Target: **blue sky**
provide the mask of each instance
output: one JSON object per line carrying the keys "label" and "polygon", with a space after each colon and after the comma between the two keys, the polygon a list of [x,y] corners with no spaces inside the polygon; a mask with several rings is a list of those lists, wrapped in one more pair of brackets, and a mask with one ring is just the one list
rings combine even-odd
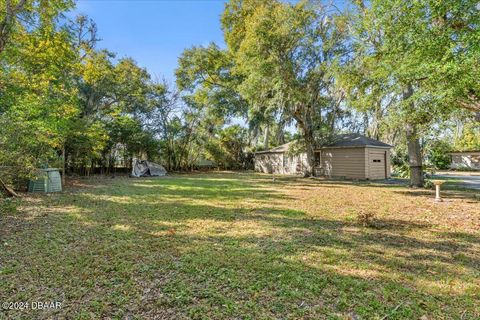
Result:
{"label": "blue sky", "polygon": [[99,36],[102,40],[99,44],[99,48],[105,48],[117,53],[117,57],[132,57],[141,67],[146,67],[153,77],[165,78],[169,81],[174,81],[174,71],[177,65],[177,59],[184,49],[196,45],[207,45],[212,41],[224,47],[223,36],[220,27],[220,16],[224,8],[225,1],[221,0],[77,0],[77,8],[71,14],[86,14],[97,23]]}

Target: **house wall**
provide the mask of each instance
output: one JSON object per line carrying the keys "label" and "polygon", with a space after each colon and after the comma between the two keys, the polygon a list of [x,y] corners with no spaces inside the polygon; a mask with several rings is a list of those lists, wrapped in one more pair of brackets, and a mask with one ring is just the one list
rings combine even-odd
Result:
{"label": "house wall", "polygon": [[356,179],[365,179],[367,178],[365,166],[366,158],[365,148],[361,147],[353,147],[349,148],[327,148],[321,150],[321,163],[323,174],[328,177],[342,177]]}
{"label": "house wall", "polygon": [[465,168],[467,169],[480,170],[480,152],[474,152],[470,153],[455,153],[451,154],[452,159],[451,168],[456,169]]}
{"label": "house wall", "polygon": [[308,163],[306,154],[304,153],[297,155],[289,155],[285,153],[263,153],[259,154],[256,154],[254,163],[255,167],[255,171],[264,173],[287,174],[302,174],[306,171],[308,167]]}
{"label": "house wall", "polygon": [[283,156],[284,161],[283,172],[285,174],[304,174],[307,170],[309,167],[306,153],[302,153],[297,155],[291,155],[284,153]]}

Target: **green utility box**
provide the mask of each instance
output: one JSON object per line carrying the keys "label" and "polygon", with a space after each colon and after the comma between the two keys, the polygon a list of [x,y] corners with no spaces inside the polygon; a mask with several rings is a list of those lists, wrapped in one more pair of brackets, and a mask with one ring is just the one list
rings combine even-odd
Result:
{"label": "green utility box", "polygon": [[36,179],[34,180],[30,180],[28,186],[28,192],[62,192],[62,187],[61,178],[59,170],[54,168],[49,168],[45,169],[40,169]]}

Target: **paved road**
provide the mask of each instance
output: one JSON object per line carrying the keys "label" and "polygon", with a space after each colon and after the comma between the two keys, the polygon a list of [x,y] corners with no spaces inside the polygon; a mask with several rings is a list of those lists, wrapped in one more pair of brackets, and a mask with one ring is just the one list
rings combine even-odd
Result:
{"label": "paved road", "polygon": [[434,175],[435,178],[445,179],[450,180],[454,180],[456,186],[471,189],[480,190],[480,175],[472,175],[449,173],[439,173]]}

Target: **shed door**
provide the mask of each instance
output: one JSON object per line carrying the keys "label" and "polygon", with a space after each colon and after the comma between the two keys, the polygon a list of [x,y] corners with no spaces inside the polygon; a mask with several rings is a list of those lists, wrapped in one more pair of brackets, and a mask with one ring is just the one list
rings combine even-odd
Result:
{"label": "shed door", "polygon": [[386,176],[387,169],[386,164],[387,166],[386,159],[386,151],[382,150],[373,149],[369,150],[369,179],[386,179],[387,175]]}

